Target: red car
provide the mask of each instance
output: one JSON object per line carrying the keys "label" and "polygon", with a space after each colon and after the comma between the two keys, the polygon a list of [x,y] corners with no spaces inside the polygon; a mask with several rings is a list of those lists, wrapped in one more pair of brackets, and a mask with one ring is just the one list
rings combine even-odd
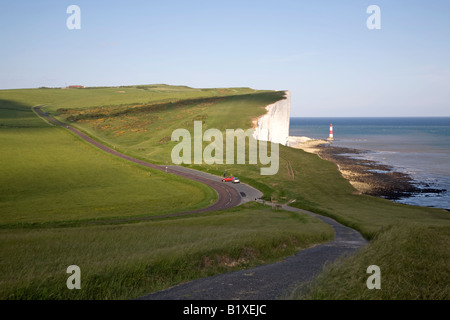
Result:
{"label": "red car", "polygon": [[231,182],[235,179],[234,178],[233,176],[228,176],[230,177],[222,178],[222,182]]}

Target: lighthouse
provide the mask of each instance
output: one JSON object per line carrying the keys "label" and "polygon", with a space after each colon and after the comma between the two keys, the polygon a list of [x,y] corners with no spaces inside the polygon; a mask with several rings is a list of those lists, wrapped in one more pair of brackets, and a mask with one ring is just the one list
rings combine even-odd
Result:
{"label": "lighthouse", "polygon": [[329,136],[327,140],[331,141],[334,140],[333,131],[333,126],[334,125],[330,124],[330,131]]}

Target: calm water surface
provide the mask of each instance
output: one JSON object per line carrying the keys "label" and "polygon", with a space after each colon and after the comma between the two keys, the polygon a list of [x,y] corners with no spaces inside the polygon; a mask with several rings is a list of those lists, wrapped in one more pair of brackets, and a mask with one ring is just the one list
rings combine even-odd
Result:
{"label": "calm water surface", "polygon": [[395,170],[407,173],[417,182],[419,187],[425,187],[425,183],[429,188],[446,189],[441,194],[427,193],[399,200],[399,202],[410,204],[450,209],[450,117],[443,117],[439,118],[291,118],[290,125],[290,136],[305,136],[318,139],[328,138],[330,122],[333,126],[335,140],[332,145],[359,149],[369,151],[360,157],[392,166]]}

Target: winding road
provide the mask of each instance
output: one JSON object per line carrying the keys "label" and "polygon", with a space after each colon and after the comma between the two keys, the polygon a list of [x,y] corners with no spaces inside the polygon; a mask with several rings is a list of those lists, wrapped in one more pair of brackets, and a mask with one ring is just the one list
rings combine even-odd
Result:
{"label": "winding road", "polygon": [[[339,223],[332,219],[307,211],[281,204],[281,209],[302,214],[307,214],[317,218],[333,227],[336,236],[333,241],[319,245],[300,251],[295,255],[273,264],[262,265],[251,269],[237,271],[196,280],[173,287],[166,290],[150,294],[138,299],[142,300],[240,300],[271,300],[288,298],[293,289],[304,289],[306,284],[315,278],[323,269],[325,265],[334,261],[340,257],[353,253],[368,243],[360,233]],[[52,124],[64,127],[86,141],[104,151],[121,158],[147,167],[176,175],[206,184],[215,190],[219,196],[217,202],[208,207],[196,210],[154,217],[131,219],[126,220],[142,220],[190,214],[230,208],[247,201],[254,201],[262,196],[261,192],[243,183],[234,185],[221,182],[221,178],[210,174],[178,166],[162,166],[153,164],[125,155],[98,142],[76,129],[60,122],[49,116],[41,110],[41,105],[33,108],[37,114]]]}
{"label": "winding road", "polygon": [[[114,149],[110,148],[91,138],[82,132],[72,127],[60,122],[41,110],[41,106],[37,106],[33,108],[37,114],[52,124],[66,128],[87,142],[108,153],[118,157],[129,161],[149,168],[176,175],[205,184],[215,190],[218,196],[218,200],[213,204],[205,208],[184,212],[160,216],[144,218],[139,218],[139,220],[148,219],[154,219],[164,217],[175,216],[225,209],[234,207],[242,203],[241,193],[239,192],[239,188],[244,188],[248,189],[246,194],[258,194],[258,191],[244,184],[237,186],[221,182],[221,179],[215,176],[202,174],[195,170],[176,166],[165,166],[157,165],[147,162],[122,154]],[[126,219],[129,220],[137,220],[135,219]],[[253,198],[259,198],[257,196]]]}

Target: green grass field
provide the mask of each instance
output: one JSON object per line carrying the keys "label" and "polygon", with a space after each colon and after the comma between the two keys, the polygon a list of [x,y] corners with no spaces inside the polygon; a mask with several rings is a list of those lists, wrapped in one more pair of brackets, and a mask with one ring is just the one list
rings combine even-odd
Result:
{"label": "green grass field", "polygon": [[[242,207],[218,212],[147,222],[129,224],[56,228],[0,229],[2,248],[0,252],[0,299],[125,299],[136,298],[192,279],[249,267],[259,264],[272,262],[319,242],[329,240],[334,236],[331,228],[308,216],[273,210],[258,204],[247,204]],[[77,264],[81,270],[81,290],[68,290],[66,286],[66,267]]]}
{"label": "green grass field", "polygon": [[[340,300],[344,299],[385,300],[450,300],[450,253],[449,249],[450,231],[449,226],[428,226],[421,224],[403,222],[392,226],[377,236],[368,247],[363,249],[354,256],[339,261],[328,267],[324,273],[306,287],[304,292],[299,291],[293,292],[291,299],[327,299]],[[370,274],[366,273],[367,267],[374,264],[380,267],[381,290],[368,290],[366,282]]]}
{"label": "green grass field", "polygon": [[[280,201],[297,200],[291,205],[332,217],[344,224],[359,230],[371,243],[357,255],[330,266],[317,282],[312,283],[306,294],[293,294],[293,298],[306,299],[409,299],[425,299],[429,298],[448,299],[450,295],[448,272],[449,258],[447,249],[450,245],[450,213],[444,210],[397,204],[384,199],[356,194],[354,189],[340,174],[335,165],[312,154],[280,146],[280,171],[274,176],[260,176],[259,165],[190,165],[194,168],[222,175],[226,168],[228,174],[233,174],[264,192],[265,198]],[[253,118],[264,113],[264,106],[280,99],[283,92],[243,89],[194,89],[173,87],[170,93],[161,93],[160,86],[142,88],[132,87],[127,89],[109,88],[67,90],[55,89],[12,90],[0,91],[0,98],[23,108],[13,110],[17,116],[24,117],[34,123],[37,118],[26,115],[26,107],[43,103],[45,110],[103,142],[133,156],[159,163],[170,163],[170,151],[176,143],[167,139],[175,128],[186,128],[192,132],[193,121],[202,120],[204,129],[249,128]],[[367,265],[380,265],[382,274],[382,291],[369,291],[365,284]],[[17,241],[24,238],[28,231],[5,228],[3,235],[19,236]],[[11,289],[15,297],[24,297],[32,294],[32,288],[26,289]],[[3,130],[26,130],[23,128],[11,128],[11,116],[3,121]],[[234,215],[249,210],[265,210],[252,207],[233,209]],[[129,92],[130,96],[115,99],[118,90]],[[12,213],[7,221],[1,222],[9,226],[16,222]],[[103,156],[99,162],[115,161],[125,166],[122,162]],[[100,297],[124,297],[123,293],[115,295],[109,293]],[[248,231],[255,227],[251,224],[242,232],[251,238]],[[15,191],[13,195],[19,198],[26,195]],[[278,228],[287,228],[291,222],[288,218],[285,225]],[[30,194],[36,194],[37,188],[31,188]],[[327,227],[321,224],[323,229],[319,232],[326,233]],[[21,206],[32,207],[23,200]],[[262,246],[270,253],[275,249]],[[38,219],[43,214],[35,214],[33,219]],[[217,225],[217,230],[221,230],[225,225]],[[130,166],[129,171],[141,169]],[[138,279],[143,274],[138,272]]]}
{"label": "green grass field", "polygon": [[[201,184],[129,163],[94,148],[63,128],[52,126],[38,117],[31,109],[32,104],[1,99],[0,110],[0,241],[0,299],[130,299],[191,279],[274,261],[317,243],[332,239],[334,231],[328,226],[307,216],[274,210],[255,204],[251,204],[225,211],[139,223],[116,223],[118,219],[158,215],[204,207],[216,200],[215,191]],[[82,290],[71,291],[66,288],[66,268],[74,263],[82,269]]]}
{"label": "green grass field", "polygon": [[[180,127],[189,130],[193,136],[194,121],[202,121],[204,131],[210,128],[220,129],[223,133],[228,128],[238,128],[247,129],[252,127],[252,119],[265,113],[265,106],[283,98],[284,92],[257,92],[250,94],[241,94],[224,97],[223,96],[183,100],[179,102],[142,104],[126,106],[96,107],[85,109],[68,109],[60,108],[55,111],[48,107],[44,108],[59,119],[77,127],[108,145],[114,146],[125,153],[157,163],[171,163],[170,155],[172,149],[176,143],[171,141],[172,132]],[[205,141],[204,146],[208,145]]]}
{"label": "green grass field", "polygon": [[[155,170],[145,169],[111,156],[94,148],[66,130],[49,125],[40,119],[28,107],[28,111],[12,112],[4,123],[11,125],[0,128],[0,174],[1,178],[0,195],[1,227],[13,224],[38,223],[46,223],[77,220],[93,220],[116,217],[147,216],[157,215],[204,207],[208,205],[216,199],[216,193],[204,185],[174,176],[169,176]],[[14,119],[17,119],[13,127]]]}
{"label": "green grass field", "polygon": [[80,89],[45,88],[29,89],[1,90],[0,99],[8,101],[13,101],[27,106],[39,104],[45,104],[50,111],[55,111],[60,108],[84,108],[106,106],[112,106],[176,101],[188,99],[202,98],[235,95],[253,93],[257,91],[249,88],[198,89],[182,86],[170,86],[161,84],[159,85],[148,85],[113,87],[99,87]]}

